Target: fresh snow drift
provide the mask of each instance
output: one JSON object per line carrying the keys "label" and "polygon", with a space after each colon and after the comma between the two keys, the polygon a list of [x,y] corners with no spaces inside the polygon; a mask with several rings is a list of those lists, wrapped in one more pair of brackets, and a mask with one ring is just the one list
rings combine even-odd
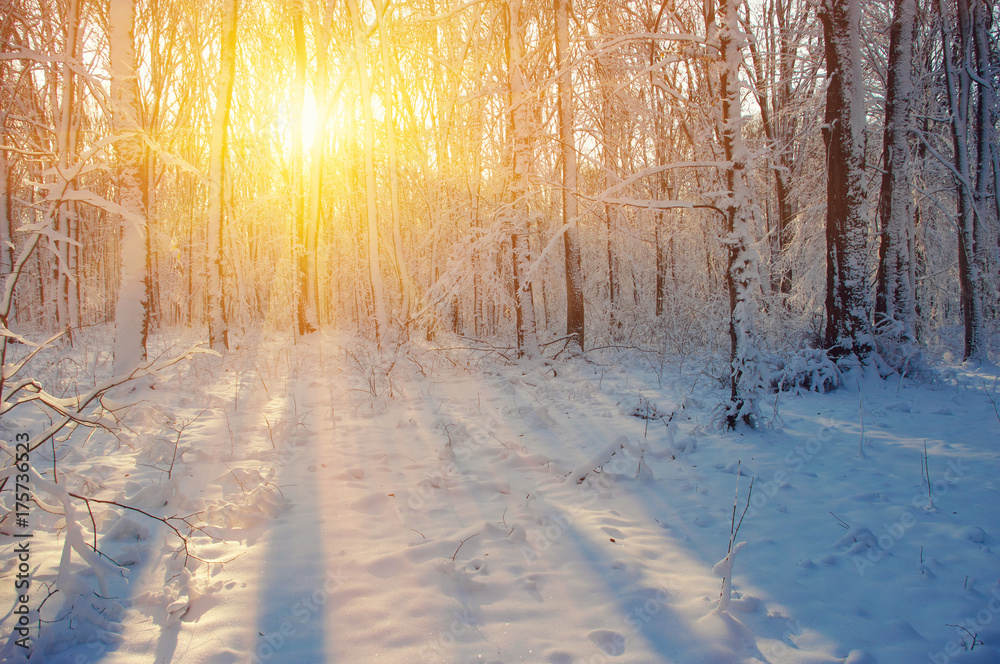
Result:
{"label": "fresh snow drift", "polygon": [[[313,335],[293,345],[253,339],[223,358],[200,356],[135,394],[117,438],[102,431],[33,456],[32,610],[53,584],[58,588],[32,626],[34,661],[62,663],[447,662],[634,663],[983,663],[1000,661],[1000,599],[997,504],[1000,424],[989,398],[997,392],[996,376],[956,369],[933,381],[849,379],[838,392],[771,395],[762,429],[726,433],[715,428],[713,410],[728,394],[678,365],[659,374],[631,356],[591,355],[590,360],[506,365],[483,353],[412,346],[383,357],[356,339]],[[3,661],[26,661],[16,642],[14,582],[18,570],[12,522],[0,524]],[[189,557],[176,533],[143,513],[101,503],[71,499],[65,492],[113,501],[165,518],[188,537]],[[25,419],[4,423],[9,433],[42,425]],[[737,540],[727,557],[733,523],[745,512]]]}

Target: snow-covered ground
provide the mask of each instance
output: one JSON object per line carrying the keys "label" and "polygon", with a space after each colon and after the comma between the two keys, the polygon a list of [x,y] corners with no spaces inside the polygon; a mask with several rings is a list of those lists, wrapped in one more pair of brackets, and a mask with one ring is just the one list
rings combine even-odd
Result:
{"label": "snow-covered ground", "polygon": [[[36,610],[60,571],[59,592],[46,600],[48,612],[75,602],[74,618],[31,627],[37,661],[130,663],[546,663],[993,663],[1000,661],[1000,419],[992,399],[1000,392],[995,373],[950,369],[931,380],[850,378],[831,394],[780,394],[763,408],[766,427],[725,433],[713,426],[723,387],[699,366],[651,363],[641,354],[510,365],[482,352],[412,346],[380,356],[354,338],[315,335],[293,345],[289,339],[247,342],[225,358],[198,356],[136,394],[117,438],[103,432],[78,436],[57,451],[57,480],[79,495],[127,504],[170,521],[184,535],[193,526],[186,558],[177,533],[146,515],[104,503],[70,500],[72,528],[66,525],[63,505],[35,487],[42,506],[32,505],[31,608]],[[14,587],[18,566],[13,519],[0,522],[0,659],[18,661]],[[36,450],[32,467],[52,480],[52,448]],[[4,422],[5,440],[42,422],[15,418]],[[732,595],[719,604],[724,574],[732,565]],[[90,555],[96,525],[98,549],[128,571]],[[83,541],[69,559],[63,559],[66,537]],[[99,355],[71,363],[98,372]],[[734,517],[741,525],[726,563]]]}

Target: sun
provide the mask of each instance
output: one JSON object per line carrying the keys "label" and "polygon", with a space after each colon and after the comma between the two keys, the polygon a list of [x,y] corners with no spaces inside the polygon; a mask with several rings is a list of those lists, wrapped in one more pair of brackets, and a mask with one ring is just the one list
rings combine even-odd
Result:
{"label": "sun", "polygon": [[320,131],[320,120],[315,98],[310,92],[307,92],[304,100],[301,118],[302,142],[304,152],[311,152],[314,142],[319,139]]}

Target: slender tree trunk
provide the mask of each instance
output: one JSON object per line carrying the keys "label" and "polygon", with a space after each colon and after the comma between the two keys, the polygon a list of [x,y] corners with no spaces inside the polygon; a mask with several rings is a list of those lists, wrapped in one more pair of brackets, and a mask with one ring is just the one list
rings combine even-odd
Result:
{"label": "slender tree trunk", "polygon": [[323,184],[327,135],[326,125],[329,102],[329,60],[328,51],[330,28],[321,16],[313,15],[313,21],[316,67],[316,82],[314,91],[315,109],[317,120],[313,127],[313,133],[309,147],[309,177],[305,223],[301,233],[302,239],[303,260],[300,264],[300,272],[304,269],[305,274],[300,276],[300,287],[302,291],[303,313],[307,327],[318,329],[320,325],[320,295],[318,277],[318,240],[322,223]]}
{"label": "slender tree trunk", "polygon": [[725,159],[733,165],[727,169],[726,178],[728,193],[725,242],[728,252],[726,279],[729,298],[730,374],[730,401],[726,413],[726,424],[732,430],[740,420],[752,428],[758,425],[757,402],[764,387],[760,357],[753,340],[755,310],[754,291],[759,285],[758,266],[750,235],[753,212],[747,174],[749,154],[742,137],[741,89],[739,78],[741,61],[742,35],[738,20],[738,7],[744,0],[721,0],[719,6],[722,23],[719,27],[719,78],[721,98],[721,135]]}
{"label": "slender tree trunk", "polygon": [[[612,87],[607,81],[611,75],[599,56],[597,65],[601,95],[601,118],[600,122],[602,170],[602,185],[605,191],[610,191],[617,183],[617,162],[615,146],[615,119],[611,96]],[[603,209],[606,240],[605,245],[605,256],[607,268],[607,277],[609,334],[612,339],[616,338],[621,323],[618,311],[620,288],[614,245],[617,212],[614,206],[605,203]]]}
{"label": "slender tree trunk", "polygon": [[[5,141],[0,144],[0,280],[5,280],[11,272],[14,261],[13,236],[14,225],[13,220],[12,197],[9,166]],[[6,112],[0,112],[0,128],[5,124]]]}
{"label": "slender tree trunk", "polygon": [[983,341],[985,330],[979,248],[977,244],[977,218],[975,206],[969,139],[969,114],[971,102],[972,74],[975,70],[975,60],[969,0],[956,0],[958,35],[952,38],[943,0],[939,0],[942,30],[942,46],[951,125],[956,181],[958,236],[958,254],[961,307],[965,332],[964,339],[963,359],[977,361],[984,357]]}
{"label": "slender tree trunk", "polygon": [[[75,113],[75,75],[72,67],[76,59],[79,19],[79,0],[71,0],[68,5],[65,20],[65,46],[64,61],[60,69],[60,92],[57,110],[59,119],[56,147],[58,153],[59,179],[67,177],[72,154],[75,149],[74,131]],[[70,281],[76,277],[69,272],[71,226],[76,207],[71,201],[60,202],[55,220],[55,237],[53,241],[53,252],[56,258],[53,265],[56,320],[61,330],[72,330],[69,312]],[[75,185],[71,182],[65,185],[65,192],[73,189]]]}
{"label": "slender tree trunk", "polygon": [[359,77],[364,126],[364,149],[368,260],[368,274],[374,309],[375,336],[379,345],[386,328],[386,314],[379,252],[378,233],[378,217],[374,162],[374,124],[371,102],[371,87],[369,75],[367,52],[363,39],[365,34],[362,30],[357,0],[347,0],[351,16],[355,55]]}
{"label": "slender tree trunk", "polygon": [[144,152],[141,137],[140,112],[133,40],[135,0],[110,0],[110,39],[112,122],[117,139],[118,167],[118,202],[123,211],[119,216],[121,238],[120,249],[121,277],[115,314],[114,371],[119,374],[131,371],[146,359],[146,343],[149,319],[149,246],[147,230],[145,180],[147,171],[143,163]]}
{"label": "slender tree trunk", "polygon": [[400,225],[402,216],[399,203],[398,152],[396,139],[392,77],[392,64],[390,44],[390,37],[385,18],[385,9],[383,0],[374,0],[380,40],[383,75],[383,107],[385,111],[385,119],[389,172],[394,260],[398,277],[398,285],[402,298],[401,312],[404,320],[409,319],[413,298],[413,290],[404,252]]}
{"label": "slender tree trunk", "polygon": [[295,71],[291,104],[292,128],[292,154],[291,158],[294,223],[293,258],[295,269],[295,300],[297,329],[299,336],[315,331],[316,314],[310,298],[309,277],[309,261],[305,191],[304,138],[303,124],[307,62],[308,58],[304,24],[304,0],[293,0],[292,15],[295,56]]}
{"label": "slender tree trunk", "polygon": [[237,0],[224,0],[221,9],[221,58],[219,75],[217,81],[216,104],[212,126],[209,172],[208,241],[206,249],[210,262],[207,278],[209,344],[212,349],[219,351],[229,348],[229,331],[226,316],[226,285],[224,265],[225,207],[225,169],[229,120],[236,65],[236,46],[238,15]]}
{"label": "slender tree trunk", "polygon": [[912,72],[913,41],[915,34],[916,0],[896,0],[891,28],[883,146],[883,171],[878,209],[880,230],[879,269],[876,284],[875,321],[877,329],[903,341],[913,341],[916,314],[914,292],[911,276],[913,238],[912,185],[909,142],[911,105],[913,89]]}
{"label": "slender tree trunk", "polygon": [[995,297],[990,302],[986,293],[997,291],[989,287],[991,273],[995,275],[1000,256],[989,250],[989,239],[991,232],[1000,243],[1000,193],[995,168],[998,147],[996,143],[996,122],[999,109],[996,83],[1000,70],[993,61],[997,46],[991,46],[989,31],[993,21],[992,8],[985,2],[974,3],[972,21],[975,56],[977,104],[976,113],[976,184],[973,198],[976,212],[975,233],[977,268],[981,283],[983,318],[996,317],[997,303]]}
{"label": "slender tree trunk", "polygon": [[532,357],[538,354],[532,285],[526,277],[530,263],[528,211],[529,175],[531,156],[530,115],[528,106],[530,98],[525,79],[521,38],[524,33],[525,22],[523,0],[507,0],[507,60],[509,81],[510,137],[512,149],[512,177],[510,189],[512,226],[511,233],[515,311],[516,337],[518,355]]}
{"label": "slender tree trunk", "polygon": [[[668,217],[666,209],[655,212],[654,227],[655,277],[654,294],[654,313],[658,318],[665,313],[667,259],[663,239],[663,235]],[[650,58],[650,95],[654,102],[654,134],[656,161],[657,166],[665,165],[667,158],[667,144],[668,138],[664,127],[666,110],[662,92],[655,83],[653,69],[656,59],[657,48],[655,42],[651,45]],[[661,200],[672,200],[673,196],[667,174],[662,171],[656,175],[657,192]],[[653,30],[659,30],[659,16]]]}
{"label": "slender tree trunk", "polygon": [[563,232],[565,268],[565,282],[567,302],[567,334],[572,336],[572,342],[581,352],[584,347],[585,317],[583,293],[583,281],[579,237],[577,190],[577,159],[574,132],[575,127],[569,33],[569,17],[571,13],[571,0],[555,0],[557,67],[561,74],[558,85],[559,132],[560,136],[563,174],[562,203],[563,222],[568,226]]}
{"label": "slender tree trunk", "polygon": [[[0,284],[5,283],[13,268],[15,257],[14,239],[13,196],[10,167],[7,154],[7,124],[10,111],[10,97],[6,92],[0,102]],[[9,61],[0,61],[0,81],[6,81],[11,69]],[[10,25],[0,25],[0,37],[5,43],[9,41],[12,33]]]}
{"label": "slender tree trunk", "polygon": [[864,92],[861,68],[859,27],[861,14],[859,0],[823,0],[819,10],[824,29],[825,50],[829,82],[827,90],[824,137],[827,148],[828,179],[827,186],[827,303],[825,341],[830,353],[836,357],[853,356],[862,361],[867,360],[873,349],[870,335],[867,272],[867,233],[865,171],[865,119]]}

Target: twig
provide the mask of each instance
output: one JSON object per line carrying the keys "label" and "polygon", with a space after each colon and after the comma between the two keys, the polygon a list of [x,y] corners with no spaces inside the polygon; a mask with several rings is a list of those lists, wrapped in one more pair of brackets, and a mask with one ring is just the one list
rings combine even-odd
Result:
{"label": "twig", "polygon": [[961,625],[955,624],[945,624],[948,626],[955,627],[964,631],[972,637],[972,645],[968,648],[970,651],[973,650],[975,645],[982,645],[985,643],[977,640],[978,633],[974,633],[969,630],[965,627]]}
{"label": "twig", "polygon": [[928,509],[933,508],[932,485],[929,476],[929,463],[926,440],[925,438],[924,443],[924,453],[922,463],[922,468],[926,482],[928,494]]}
{"label": "twig", "polygon": [[835,514],[831,510],[829,513],[837,520],[839,525],[845,529],[850,529],[850,525]]}
{"label": "twig", "polygon": [[206,412],[207,408],[201,411],[194,419],[186,422],[178,429],[176,429],[177,433],[175,440],[173,455],[170,466],[167,472],[168,479],[171,479],[172,470],[175,464],[180,439],[183,432],[189,424],[191,424],[199,419],[204,412]]}
{"label": "twig", "polygon": [[736,489],[731,524],[731,534],[729,542],[729,546],[727,553],[731,552],[733,543],[737,536],[739,530],[749,506],[750,502],[750,498],[755,477],[751,477],[751,483],[748,492],[747,501],[738,523],[736,522],[735,517],[738,504],[739,490],[739,481],[741,466],[741,460],[738,460]]}
{"label": "twig", "polygon": [[462,540],[461,541],[458,547],[451,558],[452,561],[455,561],[457,554],[466,541],[478,535],[480,533],[476,533]]}
{"label": "twig", "polygon": [[183,522],[191,528],[199,530],[204,533],[202,529],[194,526],[188,522],[186,517],[160,517],[138,508],[112,500],[107,500],[94,498],[90,498],[71,492],[67,492],[67,495],[85,501],[88,505],[88,510],[90,509],[89,504],[91,501],[101,504],[113,505],[118,507],[136,512],[162,523],[172,530],[182,542],[185,554],[185,565],[188,558],[193,558],[201,562],[208,564],[215,562],[231,562],[232,559],[225,561],[211,561],[203,559],[191,553],[187,537],[182,534],[178,528],[169,521],[171,519],[177,519]]}

